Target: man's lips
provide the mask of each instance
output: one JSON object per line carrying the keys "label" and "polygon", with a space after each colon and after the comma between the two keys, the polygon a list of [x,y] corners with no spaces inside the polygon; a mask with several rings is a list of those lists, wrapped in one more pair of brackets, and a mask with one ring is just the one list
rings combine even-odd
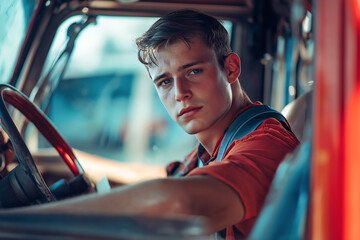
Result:
{"label": "man's lips", "polygon": [[178,117],[186,117],[191,116],[197,112],[202,108],[200,107],[194,107],[190,106],[192,107],[188,107],[181,109],[180,114],[179,112]]}

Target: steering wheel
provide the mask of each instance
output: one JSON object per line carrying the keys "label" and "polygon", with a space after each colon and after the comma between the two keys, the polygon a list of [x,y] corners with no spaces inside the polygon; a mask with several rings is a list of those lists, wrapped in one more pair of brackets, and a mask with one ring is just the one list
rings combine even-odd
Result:
{"label": "steering wheel", "polygon": [[45,182],[34,162],[29,150],[19,132],[10,115],[6,106],[6,102],[10,104],[21,112],[27,119],[31,121],[42,134],[57,151],[61,157],[66,163],[75,176],[82,175],[84,171],[74,154],[72,150],[66,142],[60,135],[53,125],[44,113],[23,94],[13,86],[5,84],[0,84],[0,118],[2,127],[8,135],[19,163],[19,165],[8,174],[0,183],[0,207],[10,207],[30,204],[34,202],[47,202],[56,201],[56,198]]}

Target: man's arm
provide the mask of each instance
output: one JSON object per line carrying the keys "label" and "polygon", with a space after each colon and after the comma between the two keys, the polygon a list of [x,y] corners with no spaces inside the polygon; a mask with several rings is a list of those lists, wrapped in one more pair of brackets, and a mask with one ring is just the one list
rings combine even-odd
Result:
{"label": "man's arm", "polygon": [[168,178],[151,180],[132,185],[125,186],[113,189],[110,193],[104,194],[91,194],[67,200],[30,207],[26,210],[22,207],[21,212],[27,211],[32,212],[75,213],[96,213],[116,215],[117,214],[142,214],[150,216],[201,216],[206,218],[209,223],[209,234],[221,230],[227,226],[235,224],[241,220],[244,215],[244,210],[243,205],[239,197],[230,187],[218,180],[210,176],[203,175],[180,178]]}
{"label": "man's arm", "polygon": [[[157,178],[166,177],[165,167],[162,165],[148,164],[142,163],[120,162],[116,160],[104,158],[96,155],[90,154],[73,148],[74,153],[81,164],[84,170],[92,180],[95,183],[105,176],[106,176],[111,183],[118,184],[132,184],[138,182]],[[48,172],[49,175],[54,173],[58,175],[69,173],[69,169],[54,148],[42,149],[31,153],[38,167],[41,172]],[[51,159],[51,164],[49,164],[49,159]]]}

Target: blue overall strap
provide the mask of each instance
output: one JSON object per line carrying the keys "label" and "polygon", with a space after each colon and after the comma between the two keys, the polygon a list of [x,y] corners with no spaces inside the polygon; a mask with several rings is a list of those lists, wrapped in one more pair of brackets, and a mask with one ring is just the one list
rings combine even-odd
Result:
{"label": "blue overall strap", "polygon": [[[246,110],[237,117],[230,126],[225,133],[217,154],[216,161],[221,162],[226,151],[229,146],[234,140],[239,139],[252,132],[267,119],[274,118],[281,122],[286,129],[291,131],[289,126],[284,116],[279,112],[269,106],[265,105],[257,105]],[[200,144],[198,148],[198,167],[204,166],[203,162],[201,161],[200,157],[205,151],[204,147]],[[212,160],[210,160],[204,165],[206,165]]]}
{"label": "blue overall strap", "polygon": [[[234,140],[243,138],[243,137],[252,132],[260,126],[266,119],[273,118],[277,119],[287,130],[291,131],[290,127],[287,122],[284,116],[279,112],[269,106],[265,105],[257,105],[246,110],[238,116],[232,123],[225,133],[222,141],[219,148],[218,153],[216,157],[216,161],[218,162],[222,161],[224,155],[227,149]],[[226,235],[226,229],[222,230],[212,235],[213,239],[223,239]],[[200,161],[202,165],[203,164],[198,155],[198,165],[200,168]]]}
{"label": "blue overall strap", "polygon": [[285,118],[282,114],[271,107],[266,105],[257,105],[246,110],[237,117],[230,126],[225,133],[224,137],[219,148],[217,156],[215,160],[219,162],[223,160],[222,159],[226,151],[229,146],[234,140],[243,138],[243,137],[252,132],[267,119],[274,118],[281,122],[286,129],[291,130]]}

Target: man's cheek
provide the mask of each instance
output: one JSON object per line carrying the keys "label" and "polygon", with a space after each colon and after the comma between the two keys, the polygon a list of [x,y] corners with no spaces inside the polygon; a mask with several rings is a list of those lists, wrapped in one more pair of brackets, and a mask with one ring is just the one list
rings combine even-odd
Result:
{"label": "man's cheek", "polygon": [[173,107],[169,104],[161,99],[161,101],[166,110],[170,117],[174,120],[177,120],[175,119],[176,115],[175,112],[174,107]]}

